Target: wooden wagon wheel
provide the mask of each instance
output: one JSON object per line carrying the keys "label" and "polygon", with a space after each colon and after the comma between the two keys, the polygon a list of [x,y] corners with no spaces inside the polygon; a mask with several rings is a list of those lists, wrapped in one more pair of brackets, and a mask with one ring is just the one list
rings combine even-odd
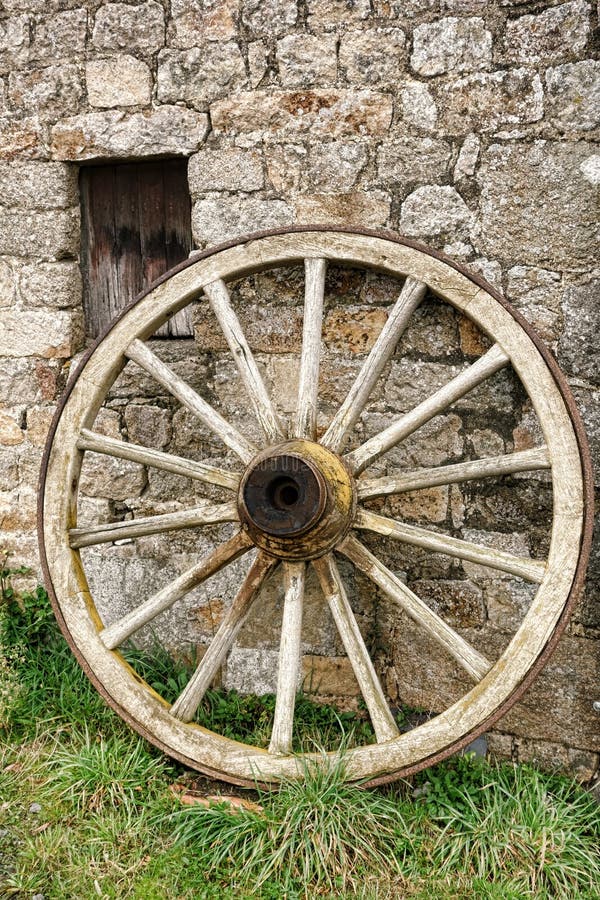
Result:
{"label": "wooden wagon wheel", "polygon": [[[307,226],[258,234],[206,251],[173,270],[133,303],[92,347],[72,379],[52,427],[43,464],[39,522],[40,540],[47,581],[62,629],[86,672],[109,703],[138,731],[163,750],[194,768],[244,785],[298,776],[302,769],[290,749],[300,668],[303,594],[306,571],[313,566],[366,703],[377,738],[376,744],[353,748],[347,752],[347,778],[373,784],[411,773],[452,753],[493,723],[521,694],[554,647],[582,581],[590,539],[590,469],[585,438],[565,380],[553,359],[521,317],[488,285],[438,253],[396,236],[354,230]],[[548,559],[523,558],[389,518],[369,509],[369,499],[432,486],[540,469],[551,471],[554,510]],[[467,671],[473,687],[448,709],[413,730],[400,734],[353,613],[337,563],[340,558],[349,560]],[[514,575],[539,587],[519,628],[499,659],[488,659],[442,619],[364,545],[369,532]],[[369,477],[369,466],[488,377],[510,365],[528,393],[544,436],[539,447],[506,455],[416,471],[398,471],[379,478]],[[206,690],[231,646],[265,578],[277,567],[284,582],[284,601],[275,716],[269,750],[241,744],[197,726],[192,720]],[[353,430],[407,323],[428,290],[467,316],[492,342],[491,348],[427,398],[361,444]],[[200,664],[178,699],[170,706],[127,666],[118,649],[124,641],[199,584],[249,551],[255,557]],[[187,571],[106,628],[94,604],[79,553],[82,547],[118,539],[223,522],[240,522],[238,530]],[[325,273],[328,263],[371,269],[398,279],[398,297],[347,396],[318,439],[319,377]],[[232,304],[226,283],[274,267],[305,265],[304,311],[297,412],[288,422],[275,410]],[[132,359],[212,431],[237,458],[237,469],[222,468],[104,436],[93,430],[93,422],[115,378]],[[77,500],[82,461],[88,450],[133,461],[229,490],[229,501],[125,522],[77,527]],[[175,312],[193,301],[208,301],[228,343],[264,438],[254,444],[161,360],[145,341]]]}

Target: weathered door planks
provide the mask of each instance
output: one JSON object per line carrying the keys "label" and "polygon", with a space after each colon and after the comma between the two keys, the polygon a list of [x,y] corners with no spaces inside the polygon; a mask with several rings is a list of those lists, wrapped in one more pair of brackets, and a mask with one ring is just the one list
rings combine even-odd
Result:
{"label": "weathered door planks", "polygon": [[[166,271],[188,257],[192,248],[191,225],[191,208],[187,180],[187,161],[182,159],[84,167],[80,174],[82,227],[81,263],[84,281],[84,307],[88,332],[92,337],[101,333],[115,316],[138,294]],[[189,314],[185,311],[172,317],[171,321],[156,333],[160,336],[189,336],[192,332]]]}

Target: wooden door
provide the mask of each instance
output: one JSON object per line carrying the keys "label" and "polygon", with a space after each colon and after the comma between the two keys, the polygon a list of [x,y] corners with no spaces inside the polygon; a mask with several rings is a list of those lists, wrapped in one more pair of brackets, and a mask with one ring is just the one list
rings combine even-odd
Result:
{"label": "wooden door", "polygon": [[[80,187],[82,222],[81,262],[84,284],[84,309],[88,334],[94,337],[103,331],[114,317],[141,291],[174,265],[187,258],[192,248],[191,209],[187,178],[187,159],[175,159],[150,162],[82,167],[80,174]],[[189,316],[184,311],[173,317],[157,334],[161,336],[190,336],[192,332]]]}

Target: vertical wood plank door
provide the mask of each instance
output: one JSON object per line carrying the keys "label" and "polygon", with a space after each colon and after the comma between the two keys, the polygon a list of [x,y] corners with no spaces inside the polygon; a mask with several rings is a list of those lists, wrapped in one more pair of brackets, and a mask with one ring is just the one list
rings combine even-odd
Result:
{"label": "vertical wood plank door", "polygon": [[[81,264],[84,283],[84,309],[88,334],[93,338],[103,331],[114,317],[137,295],[165,272],[188,257],[192,248],[191,209],[187,178],[187,159],[175,159],[150,162],[82,167],[80,174],[80,187],[82,222]],[[188,336],[192,334],[189,312],[185,310],[175,316],[157,332],[158,336]]]}

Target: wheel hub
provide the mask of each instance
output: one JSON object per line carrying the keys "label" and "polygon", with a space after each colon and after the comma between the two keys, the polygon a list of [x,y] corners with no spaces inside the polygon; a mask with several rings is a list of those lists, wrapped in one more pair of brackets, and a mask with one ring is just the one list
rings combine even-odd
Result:
{"label": "wheel hub", "polygon": [[326,483],[318,468],[297,454],[281,453],[260,460],[248,473],[244,488],[243,499],[249,517],[258,528],[272,536],[296,536],[305,532],[319,520],[324,510],[327,497]]}
{"label": "wheel hub", "polygon": [[241,480],[238,498],[239,513],[242,524],[257,545],[274,556],[286,559],[311,559],[325,554],[344,536],[350,526],[355,504],[355,491],[352,477],[338,456],[317,443],[305,440],[294,440],[267,449],[252,460]]}

